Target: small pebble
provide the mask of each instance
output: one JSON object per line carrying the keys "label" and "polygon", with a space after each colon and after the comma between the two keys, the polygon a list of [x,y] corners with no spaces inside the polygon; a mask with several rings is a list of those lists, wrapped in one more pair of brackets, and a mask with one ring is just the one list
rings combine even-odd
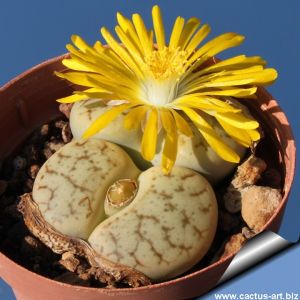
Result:
{"label": "small pebble", "polygon": [[27,164],[26,159],[20,156],[16,156],[18,157],[15,157],[13,161],[13,165],[15,170],[23,170],[26,166]]}
{"label": "small pebble", "polygon": [[240,211],[241,209],[241,193],[238,189],[232,188],[231,189],[231,185],[227,190],[226,194],[224,196],[224,205],[227,211],[233,214],[234,214]]}
{"label": "small pebble", "polygon": [[61,265],[62,265],[68,270],[72,272],[75,272],[80,263],[80,261],[70,252],[65,252],[67,253],[63,253],[61,260],[59,261]]}
{"label": "small pebble", "polygon": [[225,257],[229,255],[236,254],[240,249],[246,241],[246,239],[243,235],[242,233],[237,233],[239,234],[232,235],[229,240],[225,245],[225,248],[223,254],[221,258]]}
{"label": "small pebble", "polygon": [[46,142],[45,144],[45,148],[49,148],[53,153],[57,151],[62,147],[64,146],[64,143],[56,140],[53,141],[49,142]]}
{"label": "small pebble", "polygon": [[48,148],[44,148],[43,151],[43,153],[47,161],[53,154],[53,152]]}
{"label": "small pebble", "polygon": [[268,187],[254,186],[250,186],[252,187],[245,188],[242,193],[242,197],[241,204],[242,202],[242,207],[241,211],[242,217],[248,226],[256,232],[260,232],[268,221],[272,216],[279,205],[282,198],[281,194],[279,190]]}
{"label": "small pebble", "polygon": [[40,166],[36,164],[34,164],[30,166],[28,170],[28,175],[33,179],[35,179],[37,175],[40,168]]}
{"label": "small pebble", "polygon": [[64,142],[65,143],[69,143],[72,139],[73,137],[69,123],[67,123],[63,126],[62,131],[62,138]]}
{"label": "small pebble", "polygon": [[55,127],[61,129],[68,123],[62,120],[59,120],[55,122]]}
{"label": "small pebble", "polygon": [[32,236],[28,235],[26,236],[25,236],[22,242],[21,250],[21,253],[27,256],[40,255],[45,247],[38,239]]}
{"label": "small pebble", "polygon": [[40,130],[40,134],[43,136],[47,136],[49,133],[49,124],[45,124],[41,126]]}
{"label": "small pebble", "polygon": [[53,140],[49,142],[46,142],[44,145],[43,153],[46,158],[47,159],[48,159],[57,151],[63,146],[66,145],[63,142],[59,141],[56,139]]}
{"label": "small pebble", "polygon": [[28,164],[35,163],[38,161],[39,161],[39,151],[37,147],[37,146],[30,144],[25,147],[24,152],[25,157],[28,163]]}
{"label": "small pebble", "polygon": [[261,174],[266,170],[267,165],[266,165],[265,161],[253,155],[250,156],[250,157],[239,166],[238,167],[235,175],[231,183],[235,188],[244,188],[244,187],[253,185],[261,178]]}
{"label": "small pebble", "polygon": [[61,113],[62,112],[69,120],[71,111],[73,104],[71,103],[67,103],[65,104],[63,103],[59,105],[59,109]]}
{"label": "small pebble", "polygon": [[242,233],[247,240],[252,238],[252,237],[256,235],[256,232],[252,230],[247,227],[243,227],[242,229]]}

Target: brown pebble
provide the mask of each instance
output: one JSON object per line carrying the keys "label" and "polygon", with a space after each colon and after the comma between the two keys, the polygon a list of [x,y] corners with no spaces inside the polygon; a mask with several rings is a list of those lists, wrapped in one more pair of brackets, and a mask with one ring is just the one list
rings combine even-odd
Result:
{"label": "brown pebble", "polygon": [[242,229],[242,233],[247,240],[252,238],[252,237],[256,235],[256,232],[247,227],[243,227]]}
{"label": "brown pebble", "polygon": [[62,131],[62,138],[64,142],[65,143],[69,143],[72,139],[73,137],[69,123],[67,123],[63,126]]}
{"label": "brown pebble", "polygon": [[232,235],[229,240],[225,245],[225,248],[223,254],[221,258],[225,257],[229,255],[236,254],[240,249],[246,241],[246,239],[243,235],[242,233],[237,233],[239,234]]}
{"label": "brown pebble", "polygon": [[69,120],[71,111],[73,104],[71,103],[63,103],[59,105],[59,108],[60,112],[62,112]]}
{"label": "brown pebble", "polygon": [[81,272],[83,273],[79,273],[78,275],[79,279],[80,277],[81,279],[86,281],[90,279],[90,274],[86,272]]}
{"label": "brown pebble", "polygon": [[80,263],[80,261],[75,257],[73,253],[69,252],[65,252],[67,253],[63,253],[60,261],[58,262],[62,265],[68,270],[72,272],[75,272]]}
{"label": "brown pebble", "polygon": [[49,142],[45,142],[44,146],[43,153],[46,159],[48,159],[57,151],[63,146],[66,145],[62,142],[57,140],[58,139],[53,139],[55,140]]}
{"label": "brown pebble", "polygon": [[40,167],[39,165],[35,164],[34,164],[30,166],[28,170],[28,175],[33,179],[35,179],[39,171]]}
{"label": "brown pebble", "polygon": [[40,255],[43,251],[45,247],[37,238],[36,238],[32,236],[28,235],[26,236],[25,236],[22,242],[21,251],[20,249],[21,253],[27,256]]}
{"label": "brown pebble", "polygon": [[26,159],[29,165],[30,164],[37,162],[39,159],[39,149],[38,151],[37,146],[31,144],[31,145],[26,146],[24,150],[24,154]]}
{"label": "brown pebble", "polygon": [[56,140],[50,142],[46,142],[45,144],[45,148],[49,148],[53,153],[57,151],[62,147],[64,146],[64,143],[60,141]]}
{"label": "brown pebble", "polygon": [[253,155],[252,155],[247,159],[238,167],[233,179],[228,187],[226,192],[223,197],[224,201],[224,205],[227,211],[231,213],[238,213],[241,209],[241,194],[243,189],[247,187],[255,184],[261,177],[261,173],[265,171],[266,167],[266,163],[261,159]]}
{"label": "brown pebble", "polygon": [[13,161],[14,169],[17,170],[23,170],[26,166],[27,163],[25,158],[21,157],[22,156],[18,156],[16,157],[15,157]]}
{"label": "brown pebble", "polygon": [[237,168],[237,171],[231,183],[235,188],[243,188],[247,186],[254,185],[260,178],[262,173],[265,171],[266,167],[266,163],[261,159],[252,155],[250,157]]}
{"label": "brown pebble", "polygon": [[240,211],[241,209],[241,192],[237,189],[234,188],[230,189],[230,186],[224,196],[224,205],[226,210],[231,213],[234,214]]}
{"label": "brown pebble", "polygon": [[43,153],[46,159],[49,159],[53,154],[53,152],[48,148],[44,148],[43,151]]}
{"label": "brown pebble", "polygon": [[47,136],[49,133],[49,124],[45,124],[41,126],[40,130],[40,134],[43,136]]}
{"label": "brown pebble", "polygon": [[241,211],[242,217],[249,227],[257,232],[260,232],[271,217],[279,205],[282,198],[281,194],[279,190],[268,187],[252,186],[247,188],[243,189],[241,202],[242,206]]}
{"label": "brown pebble", "polygon": [[66,124],[66,122],[62,120],[57,120],[59,121],[56,121],[54,125],[55,125],[56,128],[62,129]]}
{"label": "brown pebble", "polygon": [[0,196],[2,196],[5,192],[8,185],[7,181],[3,180],[0,180]]}

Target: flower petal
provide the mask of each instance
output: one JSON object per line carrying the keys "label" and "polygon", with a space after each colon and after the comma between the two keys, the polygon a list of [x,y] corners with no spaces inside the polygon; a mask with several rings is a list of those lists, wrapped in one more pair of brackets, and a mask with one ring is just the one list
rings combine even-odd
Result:
{"label": "flower petal", "polygon": [[77,48],[83,52],[86,52],[87,49],[91,49],[91,48],[83,38],[78,35],[73,34],[71,37],[71,39],[73,43]]}
{"label": "flower petal", "polygon": [[[169,106],[176,109],[177,108],[181,109],[182,106],[196,108],[202,110],[210,110],[213,112],[224,112],[222,113],[231,112],[233,113],[240,112],[240,109],[233,106],[220,100],[201,96],[195,96],[192,94],[190,95],[186,95],[180,98],[169,104]],[[219,103],[222,102],[224,103]]]}
{"label": "flower petal", "polygon": [[78,59],[72,58],[70,59],[64,59],[62,60],[62,64],[66,67],[72,70],[84,72],[95,72],[94,69],[95,68],[89,68],[91,67],[85,64],[81,61]]}
{"label": "flower petal", "polygon": [[155,33],[157,45],[158,49],[161,50],[165,47],[165,35],[163,22],[161,13],[160,9],[158,5],[155,5],[152,10],[152,13],[153,25]]}
{"label": "flower petal", "polygon": [[123,104],[125,105],[115,106],[110,109],[106,111],[96,119],[84,133],[82,138],[88,138],[94,135],[100,131],[104,128],[115,119],[124,111],[131,107],[133,105],[127,104]]}
{"label": "flower petal", "polygon": [[251,146],[252,142],[252,140],[248,133],[247,134],[247,130],[241,129],[230,125],[217,117],[216,118],[227,134],[230,136],[237,142],[243,146],[247,148]]}
{"label": "flower petal", "polygon": [[130,38],[122,29],[120,26],[116,26],[115,29],[116,32],[119,38],[126,48],[128,50],[135,61],[138,62],[138,58],[140,62],[141,60],[141,54],[142,54],[139,49]]}
{"label": "flower petal", "polygon": [[234,47],[240,45],[244,40],[244,36],[236,34],[237,33],[225,33],[213,39],[208,42],[193,54],[189,59],[189,64],[190,64],[194,63],[197,59],[197,63],[194,67],[201,65],[204,62],[215,55],[219,53],[232,47]]}
{"label": "flower petal", "polygon": [[105,49],[102,44],[98,39],[94,44],[93,47],[95,50],[95,51],[99,53],[103,53],[104,49]]}
{"label": "flower petal", "polygon": [[161,164],[162,162],[162,166],[164,173],[168,174],[170,172],[174,165],[176,160],[177,155],[178,139],[177,129],[174,120],[172,113],[170,111],[163,109],[160,110],[160,115],[163,127],[166,133],[165,132],[165,137]]}
{"label": "flower petal", "polygon": [[132,16],[132,20],[139,38],[141,45],[144,51],[145,55],[150,55],[152,51],[151,43],[150,42],[148,33],[145,25],[143,20],[139,14],[135,14]]}
{"label": "flower petal", "polygon": [[184,19],[181,17],[177,17],[177,18],[174,24],[171,36],[170,38],[169,47],[175,49],[177,48],[179,43],[181,34],[184,26]]}
{"label": "flower petal", "polygon": [[109,91],[113,94],[117,95],[117,99],[113,99],[116,100],[130,100],[130,102],[137,104],[145,104],[138,96],[136,90],[130,86],[116,85],[116,81],[112,81],[108,80],[105,78],[100,79],[96,78],[90,74],[87,75],[87,80],[91,81],[91,86],[96,86],[105,90]]}
{"label": "flower petal", "polygon": [[158,125],[157,126],[158,120],[158,113],[156,108],[152,108],[146,121],[146,122],[142,139],[141,144],[141,153],[144,159],[150,161],[153,159],[156,151],[157,137],[158,133],[157,129]]}
{"label": "flower petal", "polygon": [[[86,97],[90,99],[97,99],[106,100],[116,99],[118,96],[112,93],[106,92],[102,92],[101,90],[94,88],[89,89],[84,91],[74,91],[74,94],[79,95],[85,96]],[[119,100],[114,100],[117,101]]]}
{"label": "flower petal", "polygon": [[123,124],[125,128],[129,130],[139,128],[137,127],[141,126],[141,123],[144,118],[146,113],[149,108],[147,106],[143,105],[136,107],[131,109],[126,115],[124,118],[124,122]]}
{"label": "flower petal", "polygon": [[217,112],[216,116],[221,120],[231,125],[231,126],[243,129],[255,129],[259,127],[259,123],[253,119],[251,119],[245,116],[241,113],[221,112]]}
{"label": "flower petal", "polygon": [[249,57],[244,56],[246,55],[241,55],[220,61],[215,64],[205,68],[197,72],[198,76],[203,75],[207,73],[213,72],[217,72],[225,70],[231,70],[247,68],[256,65],[260,65],[264,66],[266,63],[261,57],[257,56]]}
{"label": "flower petal", "polygon": [[193,110],[188,108],[184,108],[182,109],[187,115],[194,123],[207,142],[211,147],[219,156],[225,160],[230,162],[237,163],[240,161],[240,158],[236,152],[231,149],[228,145],[221,141],[220,137],[217,135],[215,131],[203,117],[198,114]]}
{"label": "flower petal", "polygon": [[191,128],[187,121],[175,110],[174,109],[170,109],[170,110],[172,113],[176,123],[176,125],[179,131],[183,134],[189,137],[192,137],[193,135],[192,129]]}
{"label": "flower petal", "polygon": [[258,141],[261,137],[260,132],[256,129],[252,130],[247,130],[247,132],[251,138],[253,142],[254,141]]}
{"label": "flower petal", "polygon": [[203,92],[197,92],[197,95],[206,95],[223,96],[242,97],[249,96],[255,94],[257,90],[257,87],[245,88],[233,88],[229,87],[228,89],[225,88],[221,90],[210,90]]}
{"label": "flower petal", "polygon": [[[96,87],[99,89],[101,88],[96,84],[91,83],[88,76],[92,76],[92,77],[101,81],[102,80],[102,76],[96,74],[92,74],[88,75],[87,73],[77,72],[68,72],[66,73],[54,72],[55,75],[59,77],[67,80],[75,84],[84,86],[89,87]],[[103,91],[105,91],[104,88]]]}
{"label": "flower petal", "polygon": [[193,17],[188,20],[184,26],[180,39],[179,43],[178,45],[182,48],[180,49],[185,49],[185,48],[189,41],[192,36],[200,24],[200,20],[197,18]]}
{"label": "flower petal", "polygon": [[77,102],[79,101],[88,99],[89,98],[85,95],[72,94],[72,95],[65,97],[57,99],[56,101],[60,103],[72,103]]}
{"label": "flower petal", "polygon": [[190,55],[198,46],[207,36],[211,30],[210,26],[208,24],[204,24],[197,32],[192,38],[188,44],[187,44],[185,49],[187,53],[187,57],[191,56]]}
{"label": "flower petal", "polygon": [[108,44],[123,61],[129,67],[141,78],[143,78],[143,74],[140,69],[140,68],[134,61],[127,51],[116,41],[107,29],[103,27],[102,29],[101,27],[101,32],[103,37],[106,41]]}
{"label": "flower petal", "polygon": [[117,13],[117,19],[120,26],[125,33],[129,36],[141,53],[144,53],[143,49],[141,45],[140,41],[134,26],[132,22],[128,18],[124,17],[121,13]]}

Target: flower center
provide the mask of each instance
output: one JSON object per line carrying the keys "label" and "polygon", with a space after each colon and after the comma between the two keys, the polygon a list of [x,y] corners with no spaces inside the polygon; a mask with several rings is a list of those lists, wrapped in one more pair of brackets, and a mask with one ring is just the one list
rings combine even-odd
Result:
{"label": "flower center", "polygon": [[166,47],[161,50],[155,50],[151,52],[151,54],[146,56],[143,65],[143,70],[146,74],[146,78],[144,84],[145,89],[144,91],[146,99],[150,102],[156,105],[163,105],[168,103],[175,99],[177,94],[178,80],[185,70],[186,56],[186,52],[179,48],[175,49],[168,48],[170,47]]}

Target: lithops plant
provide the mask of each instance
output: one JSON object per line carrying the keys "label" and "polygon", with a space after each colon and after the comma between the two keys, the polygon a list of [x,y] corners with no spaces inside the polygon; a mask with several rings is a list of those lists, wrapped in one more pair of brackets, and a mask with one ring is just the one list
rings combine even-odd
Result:
{"label": "lithops plant", "polygon": [[165,280],[176,276],[188,270],[206,254],[211,244],[215,234],[217,222],[217,205],[214,193],[208,181],[201,175],[187,168],[174,167],[169,175],[164,174],[160,167],[153,167],[140,174],[138,178],[139,187],[135,198],[128,206],[98,225],[88,239],[91,246],[100,254],[108,259],[134,268],[142,272],[155,281]]}
{"label": "lithops plant", "polygon": [[[85,131],[96,118],[102,113],[106,112],[109,108],[101,103],[98,99],[90,99],[83,102],[78,102],[73,105],[71,110],[70,117],[70,125],[73,137],[77,139],[81,139]],[[114,143],[129,147],[137,150],[140,144],[141,132],[137,129],[133,129],[129,134],[128,130],[123,127],[123,119],[121,114],[116,120],[103,129],[103,130],[93,137],[94,138],[102,139],[110,141]]]}
{"label": "lithops plant", "polygon": [[[222,179],[232,171],[236,164],[223,160],[208,144],[204,138],[196,128],[191,125],[193,129],[193,137],[188,137],[182,134],[178,134],[178,149],[176,162],[176,166],[187,167],[201,173],[212,183],[216,183]],[[142,135],[142,128],[141,126],[128,131],[123,125],[125,116],[121,114],[106,127],[93,136],[93,138],[104,139],[126,147],[127,152],[129,150],[130,155],[139,166],[143,168],[146,164],[141,155],[140,150],[140,142]],[[103,106],[99,100],[95,99],[89,99],[89,100],[78,102],[73,105],[70,116],[70,124],[73,135],[75,139],[81,139],[84,133],[96,119],[108,110],[108,106]],[[246,149],[230,138],[222,128],[215,120],[211,119],[211,125],[222,140],[238,153],[240,157],[244,156]],[[160,166],[163,153],[163,140],[159,135],[156,150],[156,154],[151,162],[154,166]]]}
{"label": "lithops plant", "polygon": [[[217,205],[214,192],[208,181],[201,175],[189,169],[175,166],[170,174],[165,174],[160,167],[153,167],[141,173],[133,163],[128,155],[118,146],[106,141],[94,139],[87,140],[75,140],[61,148],[42,166],[35,181],[32,196],[44,219],[52,229],[48,233],[57,230],[61,235],[87,240],[95,252],[102,258],[119,265],[123,265],[141,272],[155,281],[171,278],[186,271],[199,261],[207,253],[215,234],[217,222]],[[55,249],[59,251],[66,246],[56,246]],[[60,244],[65,245],[66,240]],[[83,253],[89,253],[86,249]]]}
{"label": "lithops plant", "polygon": [[63,147],[49,158],[40,170],[35,181],[32,194],[34,199],[38,205],[46,221],[53,225],[56,229],[65,234],[71,236],[87,239],[94,228],[98,224],[105,218],[103,203],[108,187],[119,179],[126,178],[136,178],[140,172],[133,163],[129,156],[119,147],[107,141],[94,139],[86,140],[74,140]]}

